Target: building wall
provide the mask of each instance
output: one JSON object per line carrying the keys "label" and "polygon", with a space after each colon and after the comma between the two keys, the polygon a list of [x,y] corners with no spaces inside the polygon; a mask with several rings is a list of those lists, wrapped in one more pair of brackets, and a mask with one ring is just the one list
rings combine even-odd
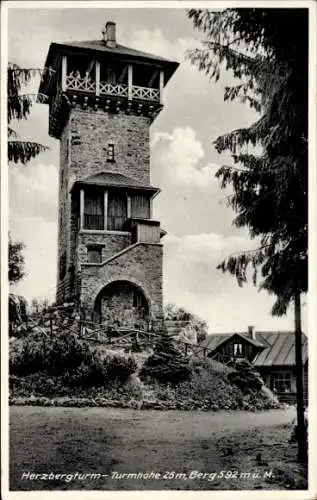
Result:
{"label": "building wall", "polygon": [[[291,371],[292,376],[291,381],[291,392],[281,393],[276,394],[280,402],[284,402],[290,404],[295,404],[297,391],[296,386],[296,373],[294,367],[279,367],[274,366],[270,367],[266,367],[262,368],[255,367],[260,373],[266,385],[272,390],[272,372],[285,371]],[[306,406],[308,403],[308,366],[306,362],[303,371],[303,382],[304,402]]]}
{"label": "building wall", "polygon": [[[150,150],[149,137],[150,117],[129,115],[124,112],[120,112],[116,114],[106,112],[102,110],[94,110],[90,108],[86,110],[76,107],[71,110],[69,122],[71,133],[71,157],[70,174],[71,182],[105,171],[110,171],[123,174],[146,184],[150,184]],[[115,162],[107,162],[107,147],[108,143],[114,144],[115,156]],[[61,143],[66,140],[65,133],[62,134]]]}
{"label": "building wall", "polygon": [[257,351],[257,348],[237,335],[235,335],[219,346],[217,348],[214,352],[218,352],[221,356],[234,358],[234,344],[237,343],[242,344],[244,349],[245,354],[244,356],[251,362],[254,358]]}
{"label": "building wall", "polygon": [[[57,278],[57,300],[64,299],[64,295],[60,296],[58,293],[59,288],[65,288],[67,279],[67,270],[69,266],[70,256],[70,243],[69,236],[71,233],[70,228],[71,224],[70,215],[70,200],[68,176],[69,176],[70,152],[70,137],[69,124],[67,124],[63,131],[60,143],[60,154],[59,177],[59,192],[58,196],[59,200],[58,225],[58,247]],[[61,261],[65,259],[66,272],[63,279],[60,275]]]}
{"label": "building wall", "polygon": [[87,312],[93,313],[95,306],[96,299],[103,288],[112,282],[120,280],[129,281],[139,287],[142,291],[149,304],[150,310],[150,315],[154,321],[163,321],[163,315],[162,276],[162,265],[163,249],[161,244],[137,244],[115,259],[103,266],[82,266],[81,275],[81,297],[82,305]]}
{"label": "building wall", "polygon": [[[70,117],[61,135],[60,144],[59,212],[58,247],[58,269],[62,260],[66,258],[66,271],[63,279],[58,278],[57,303],[73,299],[74,294],[79,293],[81,302],[89,305],[90,310],[93,310],[97,294],[110,280],[119,279],[134,282],[140,286],[149,300],[153,317],[158,320],[163,318],[162,279],[162,245],[141,245],[116,259],[106,266],[81,267],[82,262],[87,262],[87,245],[102,244],[102,262],[131,245],[131,234],[87,232],[79,231],[79,199],[78,194],[72,199],[71,189],[74,182],[104,171],[110,171],[120,173],[148,185],[150,184],[150,153],[149,136],[150,118],[121,112],[115,114],[89,108],[85,110],[79,107],[71,108]],[[115,162],[107,162],[107,143],[114,143]],[[76,289],[74,274],[80,276],[79,290]]]}
{"label": "building wall", "polygon": [[[127,247],[131,244],[131,234],[129,233],[123,234],[117,233],[90,233],[80,232],[78,238],[78,245],[82,246],[87,247],[87,245],[97,244],[104,245],[102,249],[102,261],[106,260],[110,257],[121,251]],[[83,261],[87,261],[85,258]]]}

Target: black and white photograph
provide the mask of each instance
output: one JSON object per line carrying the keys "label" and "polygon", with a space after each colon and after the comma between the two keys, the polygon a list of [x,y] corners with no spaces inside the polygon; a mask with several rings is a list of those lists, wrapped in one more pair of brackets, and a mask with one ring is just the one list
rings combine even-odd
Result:
{"label": "black and white photograph", "polygon": [[6,1],[2,3],[1,86],[1,162],[2,280],[1,284],[2,398],[2,498],[14,499],[23,491],[32,498],[47,492],[75,492],[89,498],[118,491],[150,496],[160,491],[169,496],[203,492],[213,498],[236,498],[239,492],[250,492],[250,498],[317,499],[316,469],[316,271],[313,267],[316,259],[316,3],[312,1],[241,2],[146,2]]}

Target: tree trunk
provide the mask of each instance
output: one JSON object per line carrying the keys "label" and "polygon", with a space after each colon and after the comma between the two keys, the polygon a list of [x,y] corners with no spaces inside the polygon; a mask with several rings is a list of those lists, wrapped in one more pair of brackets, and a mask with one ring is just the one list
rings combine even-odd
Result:
{"label": "tree trunk", "polygon": [[296,290],[294,303],[295,307],[295,347],[296,369],[296,381],[297,403],[297,429],[298,451],[298,461],[303,462],[307,461],[307,440],[304,413],[303,381],[302,345],[301,318],[301,306],[300,293]]}

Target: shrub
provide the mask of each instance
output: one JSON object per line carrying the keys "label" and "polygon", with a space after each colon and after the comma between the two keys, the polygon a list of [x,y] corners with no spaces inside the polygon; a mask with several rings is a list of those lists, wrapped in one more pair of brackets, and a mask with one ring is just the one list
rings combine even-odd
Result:
{"label": "shrub", "polygon": [[12,342],[10,347],[9,370],[10,374],[22,376],[45,369],[46,360],[45,359],[45,350],[42,343],[36,339],[28,338],[21,340]]}
{"label": "shrub", "polygon": [[264,382],[260,375],[249,362],[243,360],[243,361],[236,363],[235,366],[236,371],[232,373],[228,374],[228,380],[233,384],[240,388],[244,393],[255,391],[260,391],[264,384]]}
{"label": "shrub", "polygon": [[140,375],[141,379],[153,379],[161,383],[171,383],[176,384],[186,379],[190,376],[191,372],[188,361],[184,357],[180,350],[176,346],[172,338],[167,333],[162,333],[155,347],[152,355],[148,357],[140,371]]}
{"label": "shrub", "polygon": [[107,354],[103,360],[103,364],[105,375],[107,380],[118,380],[124,382],[131,375],[136,371],[138,366],[136,360],[132,356],[118,355],[114,354],[114,355]]}
{"label": "shrub", "polygon": [[88,365],[83,363],[77,367],[70,371],[66,371],[63,375],[63,381],[66,386],[77,387],[97,387],[105,385],[105,372],[101,363],[99,364],[95,362]]}
{"label": "shrub", "polygon": [[47,367],[51,373],[59,374],[66,371],[69,372],[76,369],[82,365],[91,366],[95,357],[97,352],[90,348],[88,343],[78,338],[77,334],[66,332],[54,338],[49,348],[47,355]]}

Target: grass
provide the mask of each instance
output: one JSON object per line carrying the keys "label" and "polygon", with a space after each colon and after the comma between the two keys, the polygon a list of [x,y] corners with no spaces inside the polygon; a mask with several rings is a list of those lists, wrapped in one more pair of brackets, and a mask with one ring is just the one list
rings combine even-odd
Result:
{"label": "grass", "polygon": [[243,477],[243,471],[249,471],[252,476],[252,489],[282,489],[290,490],[307,489],[307,467],[298,463],[296,458],[297,454],[297,444],[289,442],[292,426],[287,424],[276,426],[263,427],[259,433],[259,429],[253,429],[241,435],[231,435],[223,438],[215,443],[220,457],[227,470],[238,470],[238,476],[241,471],[239,482],[232,478],[227,479],[225,489],[250,489],[250,477]]}
{"label": "grass", "polygon": [[[255,414],[250,412],[218,413],[207,412],[153,411],[122,410],[104,408],[10,407],[10,490],[169,490],[276,489],[297,488],[298,484],[307,488],[305,473],[294,461],[294,445],[288,443],[291,427],[290,423],[294,417],[294,409],[276,410]],[[22,473],[28,471],[32,473],[92,473],[101,474],[98,479],[87,478],[83,480],[50,479],[21,480]],[[260,469],[261,473],[273,471],[273,476],[259,479],[232,479],[218,476],[223,471],[253,472]],[[131,478],[115,479],[110,476],[114,472],[123,473],[152,472],[161,473],[160,480],[153,478],[138,480]],[[189,479],[193,471],[209,474],[204,478]],[[295,482],[290,482],[291,474],[296,474]],[[212,479],[210,473],[217,473],[218,477]],[[259,452],[263,463],[259,465]]]}

